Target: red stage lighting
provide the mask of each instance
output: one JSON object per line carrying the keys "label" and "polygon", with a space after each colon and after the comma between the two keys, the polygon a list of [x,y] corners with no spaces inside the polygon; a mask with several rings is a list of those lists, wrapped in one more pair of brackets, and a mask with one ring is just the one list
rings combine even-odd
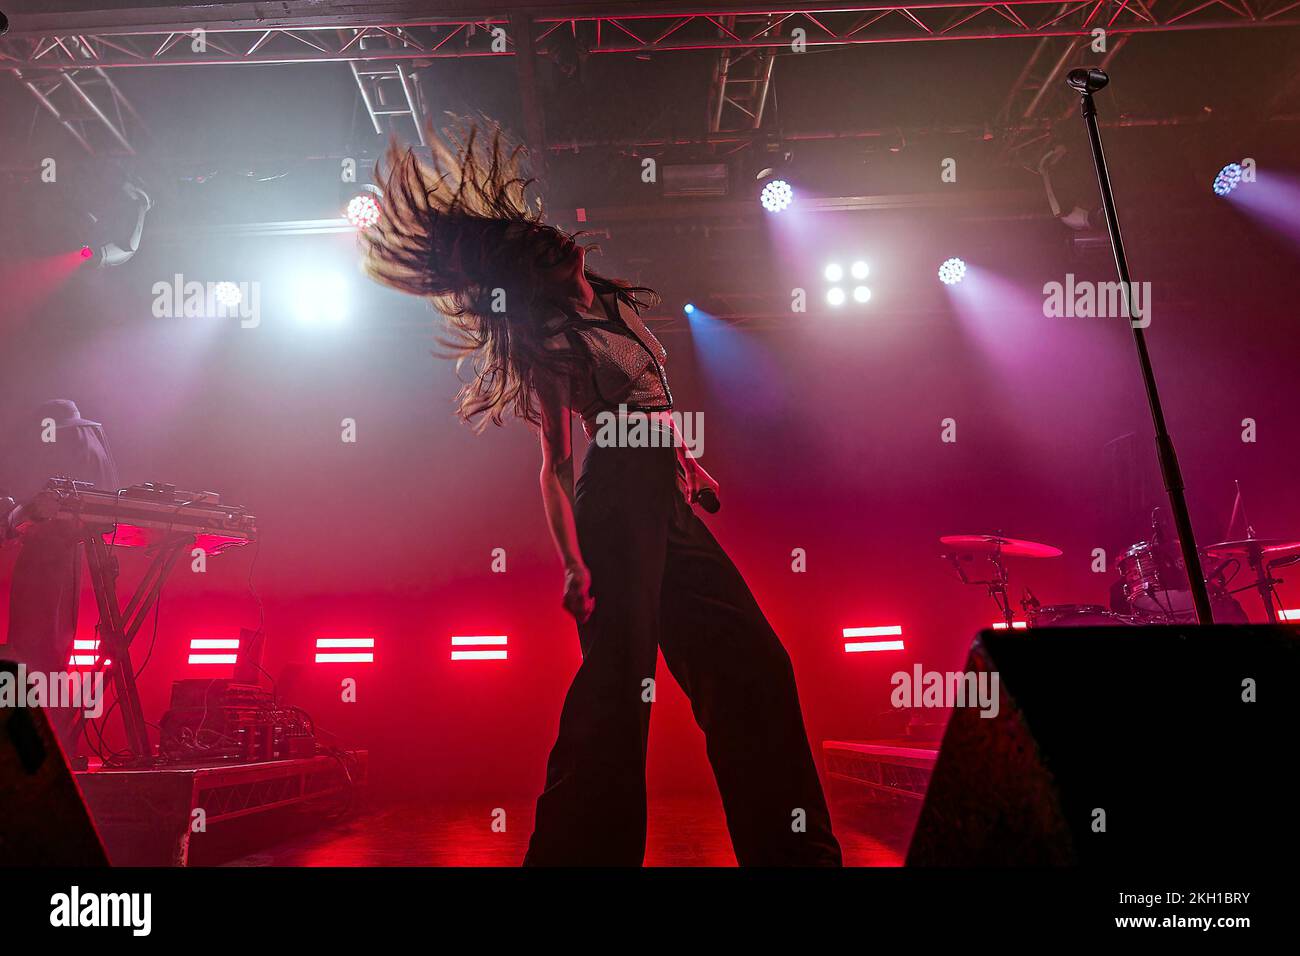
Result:
{"label": "red stage lighting", "polygon": [[897,640],[853,641],[846,640],[844,647],[846,653],[854,653],[878,651],[903,650],[902,625],[844,628],[842,634],[845,639],[857,638],[897,637]]}
{"label": "red stage lighting", "polygon": [[[192,639],[190,643],[190,653],[187,662],[192,665],[233,665],[237,663],[239,643],[239,639]],[[214,650],[223,650],[229,653],[194,653]]]}
{"label": "red stage lighting", "polygon": [[[507,653],[506,646],[509,638],[503,634],[496,636],[452,636],[451,641],[452,647],[451,660],[507,660]],[[501,649],[495,650],[482,649],[494,646]],[[455,648],[469,648],[459,651]]]}
{"label": "red stage lighting", "polygon": [[[67,664],[71,667],[95,667],[99,662],[99,639],[75,639],[72,653]],[[112,662],[107,660],[103,662],[106,666]]]}
{"label": "red stage lighting", "polygon": [[374,663],[375,638],[317,638],[315,663]]}

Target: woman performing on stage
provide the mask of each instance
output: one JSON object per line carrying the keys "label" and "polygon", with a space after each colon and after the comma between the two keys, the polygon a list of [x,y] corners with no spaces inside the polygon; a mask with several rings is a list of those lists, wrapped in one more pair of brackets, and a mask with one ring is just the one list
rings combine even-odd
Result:
{"label": "woman performing on stage", "polygon": [[[564,701],[557,740],[551,753],[525,865],[641,865],[646,835],[645,761],[657,650],[691,701],[722,796],[734,850],[740,865],[840,865],[841,858],[805,731],[790,660],[742,577],[690,504],[703,492],[717,493],[717,483],[684,448],[672,417],[664,349],[639,317],[642,310],[659,302],[655,292],[598,275],[586,267],[586,250],[574,237],[544,223],[541,210],[524,196],[530,183],[519,174],[520,151],[505,148],[498,133],[489,144],[472,130],[455,151],[435,145],[431,166],[394,146],[380,182],[383,198],[380,222],[362,234],[366,271],[381,283],[431,300],[454,332],[447,346],[473,374],[458,396],[460,417],[480,428],[513,415],[538,428],[542,442],[541,497],[564,570],[563,606],[576,618],[583,661]],[[592,441],[575,487],[570,415],[579,415],[589,438],[597,435],[598,416],[626,414],[646,419],[663,437],[640,448]]]}

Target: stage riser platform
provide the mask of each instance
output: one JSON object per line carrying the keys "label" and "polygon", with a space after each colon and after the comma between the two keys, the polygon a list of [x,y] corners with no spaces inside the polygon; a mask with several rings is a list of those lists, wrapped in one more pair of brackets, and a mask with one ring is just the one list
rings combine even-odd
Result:
{"label": "stage riser platform", "polygon": [[[212,766],[170,766],[157,768],[93,769],[75,775],[114,866],[184,866],[188,864],[191,840],[203,837],[225,822],[293,807],[304,809],[334,805],[361,793],[366,781],[367,751],[350,751],[350,767],[335,757],[320,754],[312,758]],[[195,809],[203,809],[206,832],[194,832]]]}

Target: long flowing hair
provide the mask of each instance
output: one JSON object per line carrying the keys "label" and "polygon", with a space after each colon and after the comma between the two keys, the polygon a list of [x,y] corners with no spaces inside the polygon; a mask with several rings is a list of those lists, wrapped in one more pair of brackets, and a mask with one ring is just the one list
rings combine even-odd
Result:
{"label": "long flowing hair", "polygon": [[[382,192],[378,223],[361,232],[364,271],[379,283],[428,300],[446,318],[450,336],[438,338],[445,357],[456,358],[458,372],[468,364],[473,374],[456,395],[460,418],[481,431],[489,421],[500,426],[508,412],[536,426],[540,421],[535,386],[539,375],[566,377],[583,369],[584,357],[570,349],[546,348],[545,341],[578,321],[545,296],[544,274],[571,256],[582,234],[570,234],[544,223],[542,204],[527,197],[533,181],[522,173],[525,155],[521,146],[511,146],[498,128],[486,142],[477,125],[462,122],[440,136],[430,129],[431,163],[423,162],[412,149],[391,144],[376,180]],[[612,293],[637,310],[655,306],[660,299],[654,291],[584,270],[597,295]]]}

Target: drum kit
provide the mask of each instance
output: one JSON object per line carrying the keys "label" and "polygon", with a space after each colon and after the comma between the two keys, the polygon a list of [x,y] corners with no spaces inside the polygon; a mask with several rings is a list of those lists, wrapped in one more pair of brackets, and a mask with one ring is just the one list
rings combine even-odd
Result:
{"label": "drum kit", "polygon": [[[984,587],[997,608],[1001,619],[997,627],[1015,628],[1107,626],[1138,626],[1150,624],[1195,624],[1195,610],[1178,542],[1162,540],[1158,526],[1150,539],[1130,546],[1116,563],[1118,577],[1111,589],[1111,606],[1079,604],[1043,605],[1027,588],[1019,602],[1024,619],[1018,620],[1010,598],[1008,559],[1047,559],[1062,556],[1062,550],[1048,544],[1005,536],[1001,532],[943,536],[939,540],[946,550],[944,555],[964,584]],[[1277,569],[1300,562],[1300,540],[1255,538],[1252,533],[1248,538],[1220,542],[1198,549],[1216,623],[1247,623],[1248,618],[1233,594],[1252,589],[1258,593],[1270,623],[1278,622]],[[1233,587],[1234,579],[1246,567],[1252,576],[1244,585]]]}

